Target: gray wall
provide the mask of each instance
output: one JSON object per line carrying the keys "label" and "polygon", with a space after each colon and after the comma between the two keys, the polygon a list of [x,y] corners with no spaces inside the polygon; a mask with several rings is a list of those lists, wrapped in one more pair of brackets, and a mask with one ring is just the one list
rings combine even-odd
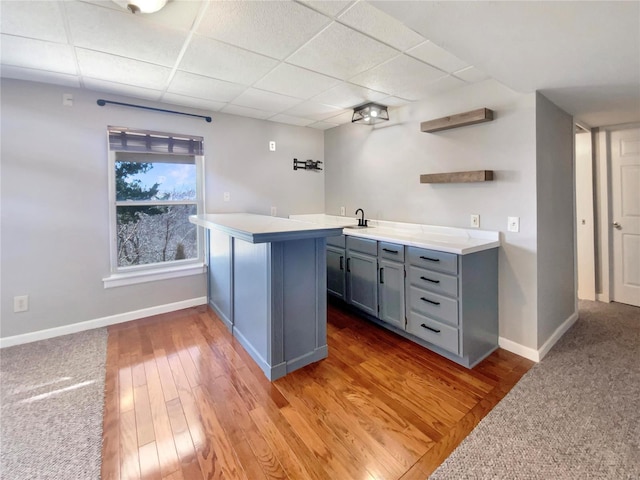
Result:
{"label": "gray wall", "polygon": [[576,312],[575,260],[574,255],[575,240],[573,148],[574,134],[573,117],[557,107],[539,92],[536,96],[536,141],[537,159],[536,182],[537,186],[538,264],[538,349],[546,342],[560,325]]}
{"label": "gray wall", "polygon": [[[518,94],[493,81],[488,81],[390,112],[391,121],[374,128],[360,125],[346,125],[329,130],[325,133],[325,184],[326,214],[339,214],[339,206],[345,206],[349,215],[361,206],[369,218],[459,227],[469,227],[470,214],[480,214],[482,229],[500,231],[502,244],[499,255],[500,336],[530,348],[537,348],[537,284],[536,149],[535,94]],[[419,132],[419,122],[480,108],[487,107],[495,111],[495,121],[431,134]],[[495,170],[495,181],[483,183],[430,185],[418,183],[420,174],[476,170]],[[507,232],[507,216],[520,216],[520,233]]]}
{"label": "gray wall", "polygon": [[[324,208],[324,172],[293,172],[292,158],[323,160],[323,131],[141,101],[83,90],[6,79],[2,79],[1,90],[1,267],[1,303],[0,336],[6,337],[205,296],[206,282],[204,275],[200,275],[104,290],[102,278],[109,275],[108,210],[106,131],[108,125],[199,135],[205,137],[206,208],[208,212],[244,211],[267,214],[272,206],[278,206],[278,216],[299,213],[322,212]],[[112,106],[97,107],[96,98],[101,98],[213,115],[213,124],[190,118]],[[13,314],[13,296],[30,295],[30,311]],[[62,107],[62,93],[74,93],[74,107]],[[268,140],[277,141],[277,152],[268,152]],[[231,202],[223,202],[223,192],[231,192]]]}

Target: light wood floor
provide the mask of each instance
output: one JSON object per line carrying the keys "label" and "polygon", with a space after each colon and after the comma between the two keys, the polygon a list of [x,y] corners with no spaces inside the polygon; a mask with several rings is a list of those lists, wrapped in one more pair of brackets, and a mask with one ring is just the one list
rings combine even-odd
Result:
{"label": "light wood floor", "polygon": [[426,479],[533,364],[529,361],[500,349],[474,369],[470,371],[331,304],[328,329],[329,358],[271,383],[209,308],[199,307],[109,327],[103,448],[102,479],[304,479],[342,480],[355,479]]}

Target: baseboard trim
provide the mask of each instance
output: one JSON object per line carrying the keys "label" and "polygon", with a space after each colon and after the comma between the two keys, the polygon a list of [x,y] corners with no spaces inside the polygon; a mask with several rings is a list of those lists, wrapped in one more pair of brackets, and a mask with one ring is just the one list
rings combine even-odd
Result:
{"label": "baseboard trim", "polygon": [[596,301],[608,303],[610,303],[610,297],[608,294],[602,293],[597,293],[596,296]]}
{"label": "baseboard trim", "polygon": [[540,362],[557,342],[576,321],[579,317],[577,310],[559,326],[541,348],[537,350],[517,343],[503,337],[499,337],[499,347],[535,362]]}
{"label": "baseboard trim", "polygon": [[190,299],[146,308],[68,325],[12,336],[4,338],[0,338],[0,349],[16,345],[24,344],[65,335],[135,320],[151,316],[207,304],[207,297],[198,297]]}

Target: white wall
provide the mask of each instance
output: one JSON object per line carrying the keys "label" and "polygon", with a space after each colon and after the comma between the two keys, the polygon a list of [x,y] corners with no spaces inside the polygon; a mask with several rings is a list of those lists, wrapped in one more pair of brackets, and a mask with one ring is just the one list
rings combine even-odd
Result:
{"label": "white wall", "polygon": [[[338,214],[341,205],[352,215],[356,208],[363,208],[368,218],[461,227],[469,227],[469,214],[480,214],[482,229],[500,231],[502,244],[499,255],[500,336],[530,349],[537,349],[537,303],[536,130],[535,94],[518,94],[491,80],[390,112],[392,121],[374,128],[360,125],[346,125],[329,130],[325,133],[325,184],[326,214]],[[495,111],[495,121],[430,134],[420,132],[419,122],[480,108],[487,107]],[[419,184],[419,174],[477,170],[495,170],[494,182],[463,184]],[[520,216],[520,233],[506,232],[507,216]]]}
{"label": "white wall", "polygon": [[575,175],[576,197],[576,252],[578,287],[578,298],[592,301],[596,301],[595,264],[595,227],[593,175],[592,135],[590,131],[575,133]]}
{"label": "white wall", "polygon": [[[83,90],[5,79],[1,79],[1,250],[0,338],[76,323],[205,296],[207,283],[203,275],[104,290],[102,281],[109,273],[107,162],[106,127],[111,125],[204,136],[205,142],[206,208],[208,212],[244,211],[267,214],[271,206],[277,206],[279,216],[298,213],[321,212],[324,208],[324,172],[293,172],[292,158],[323,160],[323,131],[136,100]],[[114,106],[97,107],[98,97],[214,116],[212,124],[198,119]],[[30,311],[13,314],[13,296],[30,295]],[[74,107],[62,107],[62,93],[74,93]],[[268,140],[277,141],[277,152],[268,152]],[[231,202],[223,202],[223,192],[231,192]]]}
{"label": "white wall", "polygon": [[536,173],[537,197],[538,314],[538,348],[542,347],[562,324],[569,320],[577,311],[576,299],[575,264],[574,251],[575,247],[574,186],[573,156],[574,126],[573,118],[548,100],[539,92],[536,96],[536,135],[537,169]]}

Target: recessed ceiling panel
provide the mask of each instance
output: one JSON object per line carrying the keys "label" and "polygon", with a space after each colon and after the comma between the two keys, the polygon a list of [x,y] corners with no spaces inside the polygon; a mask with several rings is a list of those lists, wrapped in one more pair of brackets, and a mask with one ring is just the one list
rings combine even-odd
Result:
{"label": "recessed ceiling panel", "polygon": [[454,77],[455,76],[447,75],[449,76],[442,77],[430,83],[422,85],[414,86],[398,92],[398,96],[412,101],[423,100],[457,88],[461,88],[467,84],[461,80]]}
{"label": "recessed ceiling panel", "polygon": [[342,112],[340,108],[314,102],[307,101],[297,105],[283,113],[295,116],[308,118],[317,121],[334,116]]}
{"label": "recessed ceiling panel", "polygon": [[285,114],[277,114],[268,120],[292,125],[301,126],[307,126],[315,121],[309,119],[298,117],[293,116]]}
{"label": "recessed ceiling panel", "polygon": [[338,126],[338,124],[336,123],[330,123],[322,121],[323,122],[316,122],[309,125],[308,126],[308,127],[322,130],[326,130]]}
{"label": "recessed ceiling panel", "polygon": [[289,58],[287,62],[341,79],[347,79],[359,73],[369,69],[393,57],[398,51],[340,24],[334,23],[313,39]]}
{"label": "recessed ceiling panel", "polygon": [[441,48],[432,42],[427,41],[405,52],[409,55],[425,62],[449,73],[468,67],[470,65],[452,54]]}
{"label": "recessed ceiling panel", "polygon": [[246,87],[240,85],[190,73],[177,71],[167,90],[168,92],[181,95],[200,98],[212,101],[227,103],[232,100],[244,91]]}
{"label": "recessed ceiling panel", "polygon": [[426,41],[422,36],[410,29],[394,18],[365,2],[358,2],[339,16],[340,21],[357,30],[365,33],[393,47],[403,51]]}
{"label": "recessed ceiling panel", "polygon": [[79,67],[83,76],[146,88],[158,90],[163,90],[167,82],[171,70],[168,68],[112,55],[83,49],[76,49]]}
{"label": "recessed ceiling panel", "polygon": [[467,82],[472,83],[480,82],[489,78],[489,76],[474,66],[471,66],[455,72],[454,73],[455,76]]}
{"label": "recessed ceiling panel", "polygon": [[263,76],[278,64],[276,60],[257,54],[205,37],[194,35],[189,47],[185,53],[179,68],[185,71],[245,85],[250,85]]}
{"label": "recessed ceiling panel", "polygon": [[211,2],[198,28],[199,34],[242,47],[274,58],[283,59],[309,40],[331,21],[328,18],[306,7],[293,2],[229,1],[231,2]]}
{"label": "recessed ceiling panel", "polygon": [[341,82],[339,80],[295,66],[283,63],[279,65],[254,85],[256,87],[261,89],[296,97],[303,99],[307,99],[334,86]]}
{"label": "recessed ceiling panel", "polygon": [[76,75],[65,74],[53,72],[6,65],[2,65],[1,72],[2,78],[40,82],[49,84],[66,86],[71,87],[81,87],[79,79]]}
{"label": "recessed ceiling panel", "polygon": [[68,20],[73,39],[76,46],[170,67],[174,66],[186,38],[186,32],[182,32],[148,22],[141,17],[126,12],[115,11],[79,2],[69,2],[66,6]]}
{"label": "recessed ceiling panel", "polygon": [[352,123],[353,111],[346,111],[336,116],[327,118],[327,119],[323,120],[328,123],[334,123],[339,125],[343,124]]}
{"label": "recessed ceiling panel", "polygon": [[229,104],[222,109],[221,112],[245,117],[260,119],[266,119],[276,114],[276,112],[272,112],[251,108],[235,105]]}
{"label": "recessed ceiling panel", "polygon": [[63,19],[58,2],[1,1],[0,4],[0,33],[9,34],[60,43],[67,43],[67,38]]}
{"label": "recessed ceiling panel", "polygon": [[347,8],[354,1],[328,0],[300,0],[300,3],[303,3],[320,12],[331,17],[334,17]]}
{"label": "recessed ceiling panel", "polygon": [[207,100],[204,99],[170,93],[165,93],[162,97],[162,101],[168,103],[176,105],[180,105],[210,111],[220,111],[227,103]]}
{"label": "recessed ceiling panel", "polygon": [[97,91],[116,94],[138,98],[157,101],[160,99],[162,92],[158,90],[147,89],[124,84],[89,78],[85,78],[84,83],[87,88]]}
{"label": "recessed ceiling panel", "polygon": [[406,55],[401,55],[383,64],[368,71],[353,77],[350,81],[357,84],[377,91],[381,91],[393,95],[397,95],[403,97],[400,92],[432,82],[439,78],[446,76],[446,73],[436,69]]}
{"label": "recessed ceiling panel", "polygon": [[275,93],[259,90],[251,87],[231,102],[235,105],[243,106],[268,111],[280,112],[288,109],[301,102],[299,99]]}
{"label": "recessed ceiling panel", "polygon": [[72,47],[64,44],[55,43],[8,35],[1,35],[0,40],[2,64],[69,74],[76,74],[77,70],[74,58]]}

